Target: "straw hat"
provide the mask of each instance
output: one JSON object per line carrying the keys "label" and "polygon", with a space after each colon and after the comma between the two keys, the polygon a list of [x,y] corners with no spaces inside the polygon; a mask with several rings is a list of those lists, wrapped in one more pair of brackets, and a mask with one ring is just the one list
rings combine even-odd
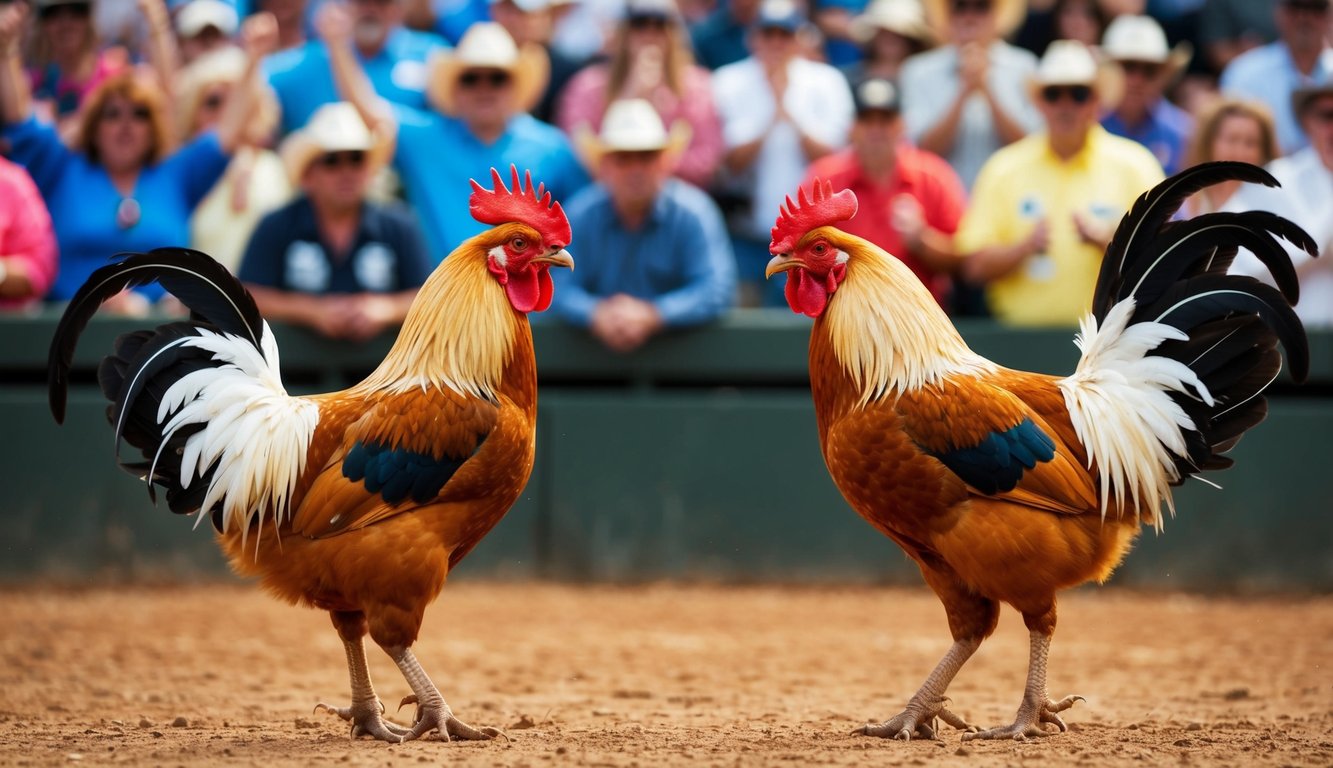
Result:
{"label": "straw hat", "polygon": [[604,115],[600,132],[594,134],[586,123],[576,127],[573,133],[574,143],[586,165],[595,171],[606,154],[616,152],[640,152],[663,151],[672,162],[683,152],[689,142],[692,131],[684,120],[675,121],[668,132],[654,107],[647,100],[636,98],[618,100],[610,104]]}
{"label": "straw hat", "polygon": [[1102,51],[1107,58],[1117,62],[1133,61],[1163,65],[1163,80],[1171,81],[1186,68],[1192,55],[1192,46],[1187,42],[1180,42],[1173,48],[1168,48],[1166,36],[1161,26],[1152,17],[1137,15],[1122,15],[1114,19],[1104,33]]}
{"label": "straw hat", "polygon": [[863,43],[869,42],[879,30],[885,30],[915,41],[924,46],[930,45],[933,40],[931,29],[926,23],[925,17],[919,0],[873,0],[863,14],[855,17],[851,23],[851,32],[854,38]]}
{"label": "straw hat", "polygon": [[1029,86],[1034,102],[1038,97],[1038,91],[1049,85],[1086,85],[1093,88],[1101,105],[1106,109],[1118,103],[1123,93],[1123,75],[1117,67],[1098,62],[1091,50],[1081,42],[1072,40],[1057,40],[1050,43],[1039,62],[1036,72],[1029,79]]}
{"label": "straw hat", "polygon": [[210,27],[216,28],[225,37],[234,37],[239,27],[239,17],[235,8],[221,0],[190,0],[176,12],[175,25],[177,33],[183,38],[195,37]]}
{"label": "straw hat", "polygon": [[[995,17],[996,32],[1001,37],[1007,36],[1019,27],[1026,15],[1026,0],[992,0],[992,12]],[[949,22],[951,11],[951,0],[922,0],[922,4],[929,27],[933,30],[936,39],[949,40]]]}
{"label": "straw hat", "polygon": [[373,175],[386,161],[390,144],[370,131],[353,105],[347,102],[335,102],[322,106],[315,111],[305,126],[289,135],[279,148],[279,153],[292,183],[298,185],[310,163],[322,155],[333,152],[362,151],[367,153],[367,167]]}
{"label": "straw hat", "polygon": [[1294,90],[1291,98],[1292,110],[1298,121],[1302,119],[1305,110],[1316,97],[1327,95],[1333,95],[1333,78],[1326,78],[1319,82],[1303,86]]}
{"label": "straw hat", "polygon": [[540,99],[546,86],[549,73],[549,59],[540,46],[526,45],[520,49],[506,30],[496,22],[476,22],[470,26],[456,47],[435,54],[429,64],[427,95],[432,104],[443,113],[451,115],[456,113],[454,95],[459,76],[468,69],[497,69],[509,72],[513,80],[516,113],[529,111]]}

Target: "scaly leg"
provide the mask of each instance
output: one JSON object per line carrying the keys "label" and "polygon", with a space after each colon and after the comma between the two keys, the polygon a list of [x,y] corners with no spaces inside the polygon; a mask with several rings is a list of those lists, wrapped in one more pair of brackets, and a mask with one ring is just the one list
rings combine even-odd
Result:
{"label": "scaly leg", "polygon": [[403,741],[412,740],[437,729],[449,740],[489,740],[501,734],[500,730],[489,727],[477,729],[456,718],[438,690],[422,668],[409,647],[385,649],[399,667],[414,693],[404,699],[400,705],[411,703],[418,704],[412,730],[405,735]]}
{"label": "scaly leg", "polygon": [[1061,733],[1068,728],[1057,713],[1070,708],[1075,702],[1085,700],[1080,696],[1068,696],[1057,702],[1047,699],[1046,673],[1051,634],[1032,629],[1029,671],[1023,699],[1013,724],[980,732],[964,734],[963,739],[992,739],[1011,738],[1017,740],[1046,736],[1051,733],[1043,728],[1043,724],[1050,723],[1056,725]]}
{"label": "scaly leg", "polygon": [[852,735],[862,735],[909,740],[914,737],[935,739],[935,730],[930,724],[937,718],[956,728],[967,731],[978,730],[946,707],[948,700],[944,695],[948,687],[960,669],[981,644],[980,637],[956,641],[917,692],[912,696],[903,712],[881,724],[867,724],[854,731]]}
{"label": "scaly leg", "polygon": [[348,664],[352,690],[352,703],[350,707],[333,707],[320,701],[315,707],[315,711],[324,710],[337,715],[343,719],[351,722],[351,737],[356,738],[366,733],[377,739],[395,743],[403,741],[409,731],[383,719],[384,706],[373,690],[364,649],[363,635],[353,639],[343,638]]}

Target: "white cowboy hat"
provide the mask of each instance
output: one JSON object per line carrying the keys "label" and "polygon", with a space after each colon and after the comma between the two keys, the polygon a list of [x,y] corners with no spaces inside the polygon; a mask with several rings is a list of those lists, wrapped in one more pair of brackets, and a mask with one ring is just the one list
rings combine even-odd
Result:
{"label": "white cowboy hat", "polygon": [[603,119],[600,133],[594,134],[586,123],[581,125],[574,130],[575,144],[588,167],[596,169],[605,154],[616,152],[640,152],[663,151],[673,161],[688,145],[691,133],[689,125],[682,120],[675,121],[668,132],[652,104],[645,99],[619,99],[609,105]]}
{"label": "white cowboy hat", "polygon": [[460,74],[469,69],[496,69],[508,72],[513,79],[516,113],[528,111],[539,101],[546,86],[549,73],[549,59],[541,46],[529,44],[519,48],[506,30],[496,22],[476,22],[470,26],[456,47],[436,54],[430,59],[427,92],[428,98],[442,113],[452,115],[456,113],[454,96]]}
{"label": "white cowboy hat", "polygon": [[[1026,0],[992,0],[992,12],[995,16],[995,24],[997,35],[1004,38],[1018,28],[1026,16]],[[927,21],[937,40],[949,40],[949,21],[951,13],[951,0],[921,0]]]}
{"label": "white cowboy hat", "polygon": [[336,102],[320,106],[303,127],[289,135],[278,150],[289,177],[297,185],[312,161],[322,155],[335,152],[360,151],[367,153],[366,166],[373,175],[388,158],[390,142],[372,133],[352,104],[345,102]]}
{"label": "white cowboy hat", "polygon": [[926,22],[924,13],[919,0],[873,0],[862,14],[853,18],[851,25],[851,32],[854,38],[863,43],[869,42],[879,30],[885,30],[915,41],[924,46],[929,46],[933,41],[932,31]]}
{"label": "white cowboy hat", "polygon": [[1073,40],[1057,40],[1050,43],[1040,60],[1036,72],[1028,79],[1034,102],[1042,88],[1053,85],[1087,85],[1093,89],[1101,105],[1106,108],[1118,103],[1123,93],[1123,74],[1117,67],[1098,61],[1091,50],[1083,43]]}
{"label": "white cowboy hat", "polygon": [[1170,81],[1187,66],[1192,54],[1192,46],[1187,42],[1178,43],[1174,48],[1168,48],[1166,36],[1161,26],[1151,17],[1138,15],[1122,15],[1115,18],[1107,28],[1103,36],[1102,51],[1108,59],[1118,62],[1134,61],[1163,65],[1163,79]]}
{"label": "white cowboy hat", "polygon": [[235,36],[239,27],[239,17],[235,8],[220,0],[190,0],[175,14],[175,28],[180,38],[193,38],[209,27],[214,27],[224,36],[229,38]]}

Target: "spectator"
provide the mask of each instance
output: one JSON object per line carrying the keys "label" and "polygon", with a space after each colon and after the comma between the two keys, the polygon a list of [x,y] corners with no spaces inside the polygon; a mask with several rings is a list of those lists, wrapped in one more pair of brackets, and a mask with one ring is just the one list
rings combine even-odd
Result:
{"label": "spectator", "polygon": [[[1303,251],[1289,247],[1300,283],[1300,298],[1294,310],[1308,328],[1333,328],[1333,262],[1327,257],[1333,242],[1333,82],[1297,89],[1293,95],[1292,109],[1308,138],[1308,146],[1298,152],[1273,160],[1267,168],[1282,186],[1275,188],[1246,185],[1239,190],[1233,199],[1237,210],[1267,210],[1290,219],[1307,231],[1315,242],[1323,258],[1313,258]],[[1242,251],[1233,264],[1230,272],[1250,275],[1271,283],[1272,279],[1266,267],[1248,251]]]}
{"label": "spectator", "polygon": [[859,202],[858,215],[839,227],[875,244],[901,259],[947,310],[949,306],[950,277],[961,261],[951,242],[966,205],[966,193],[959,178],[941,157],[915,147],[906,140],[898,88],[888,80],[872,78],[859,83],[854,90],[857,117],[851,130],[850,147],[813,163],[803,186],[809,187],[815,177],[831,181],[835,189],[853,189]]}
{"label": "spectator", "polygon": [[101,50],[91,19],[92,0],[36,0],[37,17],[36,28],[31,40],[31,50],[27,58],[30,91],[36,113],[41,121],[60,124],[63,130],[69,130],[76,112],[84,99],[97,85],[129,64],[124,49]]}
{"label": "spectator", "polygon": [[1219,85],[1225,95],[1261,100],[1268,105],[1274,116],[1278,130],[1279,146],[1285,155],[1307,146],[1307,140],[1292,110],[1292,94],[1299,88],[1322,83],[1333,77],[1333,49],[1326,39],[1333,20],[1329,0],[1278,0],[1274,8],[1279,37],[1277,41],[1236,56],[1222,73]]}
{"label": "spectator", "polygon": [[711,70],[716,70],[723,66],[741,61],[751,54],[746,39],[757,18],[761,0],[719,0],[717,8],[710,14],[691,28],[691,35],[696,53],[701,64]]}
{"label": "spectator", "polygon": [[[11,143],[13,159],[28,169],[51,211],[60,252],[60,271],[48,298],[67,301],[92,272],[115,253],[189,243],[187,223],[193,208],[223,174],[231,154],[240,143],[244,123],[251,112],[252,97],[249,89],[240,89],[216,128],[172,151],[172,134],[164,96],[154,82],[128,71],[109,78],[90,94],[81,113],[73,147],[67,147],[51,127],[38,122],[27,107],[26,83],[17,74],[15,41],[23,14],[21,6],[12,5],[0,11],[0,51],[10,59],[0,67],[0,135]],[[252,74],[277,37],[272,17],[261,13],[248,20],[244,30],[248,72]],[[161,295],[160,288],[144,287],[109,301],[113,310],[136,313],[146,311],[149,301]]]}
{"label": "spectator", "polygon": [[1186,145],[1194,130],[1193,117],[1164,98],[1165,89],[1185,70],[1191,55],[1190,44],[1181,42],[1169,50],[1164,30],[1149,16],[1126,15],[1116,18],[1107,30],[1102,50],[1105,57],[1119,65],[1125,82],[1124,94],[1112,112],[1102,119],[1102,125],[1112,134],[1134,140],[1151,150],[1169,176],[1180,170]]}
{"label": "spectator", "polygon": [[996,150],[1039,128],[1041,122],[1023,87],[1037,61],[1030,52],[1012,46],[1002,39],[1022,18],[1022,0],[926,0],[927,21],[946,44],[908,59],[903,66],[901,78],[903,110],[909,137],[920,146],[945,158],[970,188],[982,164]]}
{"label": "spectator", "polygon": [[925,50],[930,46],[932,39],[918,0],[874,0],[863,14],[853,19],[851,29],[853,37],[860,42],[862,54],[860,59],[841,68],[850,83],[857,83],[873,77],[896,81],[899,76],[902,64],[909,57]]}
{"label": "spectator", "polygon": [[1202,51],[1213,72],[1222,72],[1235,57],[1247,51],[1274,42],[1278,35],[1272,3],[1249,0],[1207,0],[1200,11],[1197,34]]}
{"label": "spectator", "polygon": [[281,52],[295,51],[307,43],[306,24],[307,0],[258,0],[256,6],[265,12],[272,14],[277,22],[279,32],[277,50]]}
{"label": "spectator", "polygon": [[531,44],[539,46],[545,51],[549,62],[548,79],[541,98],[531,111],[539,119],[548,122],[555,122],[558,98],[571,80],[588,62],[588,58],[571,55],[552,45],[555,11],[550,0],[496,0],[488,5],[492,18],[509,32],[516,45],[522,48]]}
{"label": "spectator", "polygon": [[674,0],[628,0],[624,16],[614,32],[610,62],[589,66],[573,78],[561,97],[556,122],[567,134],[574,135],[579,128],[598,130],[608,104],[617,99],[640,98],[650,102],[667,125],[681,120],[691,128],[690,143],[680,157],[674,174],[699,187],[709,186],[723,154],[721,127],[713,102],[709,71],[693,64],[688,44]]}
{"label": "spectator", "polygon": [[394,160],[410,201],[423,219],[428,242],[437,263],[464,240],[486,228],[469,215],[470,179],[489,179],[491,168],[507,169],[511,164],[530,171],[535,182],[544,183],[557,199],[565,199],[588,183],[588,177],[563,132],[526,114],[542,93],[546,58],[535,45],[519,49],[502,27],[493,22],[478,22],[466,33],[457,48],[436,57],[431,64],[428,93],[432,110],[418,110],[401,104],[389,106],[376,97],[350,49],[345,15],[330,5],[320,17],[321,32],[329,42],[338,81],[364,118],[383,134],[396,137],[397,149]]}
{"label": "spectator", "polygon": [[[1189,166],[1214,161],[1237,161],[1266,166],[1279,156],[1275,125],[1269,109],[1260,102],[1223,98],[1218,98],[1200,115],[1187,159]],[[1228,181],[1206,187],[1186,201],[1185,213],[1190,216],[1218,211],[1240,212],[1233,198],[1242,185],[1240,181]]]}
{"label": "spectator", "polygon": [[405,211],[372,203],[365,198],[375,164],[383,163],[386,146],[376,141],[350,103],[333,103],[316,110],[309,125],[288,137],[280,149],[291,179],[303,192],[296,200],[262,218],[247,247],[238,273],[266,317],[309,326],[325,336],[363,342],[402,322],[419,287],[429,275],[431,265],[416,223]]}
{"label": "spectator", "polygon": [[[1104,0],[1049,0],[1039,9],[1036,3],[1029,3],[1026,20],[1012,36],[1014,44],[1040,55],[1052,41],[1062,39],[1077,40],[1094,49],[1099,46],[1105,31],[1114,15],[1122,11],[1112,7],[1118,4]],[[1141,14],[1144,10],[1141,6],[1132,12]]]}
{"label": "spectator", "polygon": [[822,39],[822,59],[841,69],[854,64],[861,59],[861,53],[853,27],[853,21],[868,10],[869,0],[813,0],[808,4],[811,18]]}
{"label": "spectator", "polygon": [[22,167],[0,157],[0,311],[10,310],[30,304],[42,298],[50,287],[57,270],[56,246],[50,216],[38,190],[30,177]]}
{"label": "spectator", "polygon": [[633,351],[662,329],[700,324],[715,319],[731,305],[735,288],[735,264],[720,211],[706,193],[685,182],[671,178],[672,155],[682,150],[677,131],[669,136],[652,104],[640,98],[612,102],[598,137],[589,149],[598,170],[598,183],[569,198],[566,210],[580,255],[579,274],[552,275],[557,282],[552,308],[560,317],[586,328],[610,349],[619,352]]}
{"label": "spectator", "polygon": [[239,27],[239,19],[235,8],[222,0],[190,0],[176,11],[175,22],[178,48],[183,62],[186,66],[205,54],[230,47]]}
{"label": "spectator", "polygon": [[190,221],[190,246],[207,253],[235,272],[251,234],[261,217],[291,199],[292,188],[280,159],[268,146],[278,121],[278,107],[273,94],[262,81],[243,82],[245,56],[238,48],[229,47],[203,55],[183,70],[179,79],[177,104],[180,135],[192,139],[214,129],[235,89],[245,87],[260,89],[252,98],[256,105],[245,125],[242,145],[238,147],[220,180],[196,207]]}
{"label": "spectator", "polygon": [[[763,278],[772,220],[785,198],[803,180],[809,163],[844,146],[854,113],[850,88],[841,73],[830,65],[801,58],[797,35],[807,22],[792,0],[765,0],[749,39],[753,54],[748,58],[715,71],[713,78],[714,101],[722,121],[725,150],[723,171],[733,183],[729,190],[748,201],[748,209],[742,206],[731,228],[743,287],[742,303],[781,303],[780,286],[764,287]],[[766,289],[769,295],[767,301],[760,299]]]}
{"label": "spectator", "polygon": [[1074,41],[1057,41],[1048,47],[1030,84],[1047,128],[1043,130],[996,152],[978,175],[971,202],[957,233],[957,248],[970,255],[962,270],[973,283],[985,283],[991,310],[1000,321],[1016,325],[1074,325],[1088,310],[1101,258],[1119,219],[1136,198],[1163,178],[1161,167],[1149,151],[1135,142],[1111,135],[1098,125],[1099,102],[1116,101],[1119,75],[1113,67],[1099,67],[1088,47]]}
{"label": "spectator", "polygon": [[[445,42],[434,34],[407,29],[402,23],[404,0],[350,0],[345,7],[351,18],[348,40],[359,67],[367,74],[376,94],[389,101],[417,108],[424,108],[428,57],[446,47]],[[281,107],[281,131],[284,135],[307,123],[314,111],[321,105],[340,100],[331,71],[330,53],[324,41],[312,40],[297,48],[276,54],[265,63],[265,70],[270,84],[276,93]],[[325,6],[342,5],[335,0]]]}

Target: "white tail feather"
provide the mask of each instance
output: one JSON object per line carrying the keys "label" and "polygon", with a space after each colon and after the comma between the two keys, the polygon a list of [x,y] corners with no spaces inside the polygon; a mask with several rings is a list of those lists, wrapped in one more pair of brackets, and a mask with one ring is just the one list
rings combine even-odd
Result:
{"label": "white tail feather", "polygon": [[166,390],[156,418],[161,422],[173,413],[163,428],[164,445],[183,426],[202,423],[206,427],[187,438],[182,457],[180,483],[187,488],[216,464],[216,469],[201,506],[200,520],[217,502],[222,501],[223,531],[238,529],[244,535],[265,510],[271,510],[275,526],[288,516],[288,505],[306,461],[307,450],[320,417],[316,403],[287,395],[280,378],[277,346],[266,324],[262,354],[250,342],[239,337],[200,329],[199,335],[181,342],[210,352],[223,366],[199,370],[183,377]]}
{"label": "white tail feather", "polygon": [[1157,530],[1162,528],[1161,504],[1175,514],[1169,486],[1180,479],[1174,458],[1186,453],[1185,432],[1196,429],[1193,421],[1167,392],[1194,393],[1207,404],[1214,404],[1211,395],[1196,374],[1183,362],[1146,354],[1167,340],[1183,340],[1189,337],[1177,328],[1151,321],[1127,325],[1135,307],[1132,296],[1113,306],[1099,329],[1095,316],[1084,317],[1076,343],[1082,354],[1075,374],[1059,382],[1076,432],[1088,453],[1089,467],[1095,462],[1099,470],[1103,519],[1112,499],[1117,510],[1124,510],[1127,496],[1134,509],[1148,513]]}

